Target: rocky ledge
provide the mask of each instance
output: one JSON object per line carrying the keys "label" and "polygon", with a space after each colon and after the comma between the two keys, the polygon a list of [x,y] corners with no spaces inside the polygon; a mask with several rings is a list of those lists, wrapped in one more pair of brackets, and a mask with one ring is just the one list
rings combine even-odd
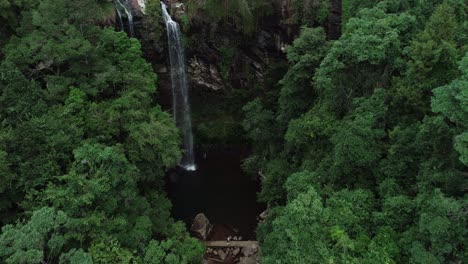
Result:
{"label": "rocky ledge", "polygon": [[199,213],[194,219],[191,229],[192,234],[199,239],[205,244],[206,248],[204,259],[204,264],[213,264],[217,263],[234,264],[254,264],[259,263],[260,255],[260,249],[257,241],[243,241],[243,237],[239,235],[236,235],[236,230],[229,231],[211,223],[207,217],[202,213]]}

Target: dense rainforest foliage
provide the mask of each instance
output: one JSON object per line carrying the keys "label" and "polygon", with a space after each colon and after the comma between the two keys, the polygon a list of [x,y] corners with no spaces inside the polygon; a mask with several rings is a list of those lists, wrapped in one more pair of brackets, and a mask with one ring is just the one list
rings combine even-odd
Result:
{"label": "dense rainforest foliage", "polygon": [[[187,12],[179,20],[186,30],[199,18],[211,23],[233,21],[244,34],[241,38],[253,38],[262,19],[279,15],[289,8],[301,32],[286,49],[287,64],[284,76],[268,76],[281,81],[273,84],[268,80],[241,95],[251,101],[242,107],[237,99],[218,102],[243,113],[244,135],[252,146],[252,153],[243,163],[243,169],[261,180],[262,186],[257,198],[268,205],[269,215],[256,232],[262,251],[262,263],[411,263],[415,264],[468,263],[467,242],[468,182],[468,6],[464,0],[186,0]],[[114,29],[113,23],[105,19],[115,13],[112,0],[0,0],[0,227],[0,263],[51,263],[72,264],[105,263],[201,263],[205,248],[188,234],[185,225],[172,219],[164,185],[164,176],[181,158],[180,135],[169,113],[163,111],[156,100],[157,76],[144,57],[140,41]],[[164,34],[158,0],[148,0],[143,30],[152,30],[153,41],[162,41]],[[225,80],[231,73],[228,63],[240,44],[224,43],[221,48],[223,61],[219,67]],[[186,44],[197,46],[196,35]],[[342,5],[342,12],[336,13],[336,7]]]}
{"label": "dense rainforest foliage", "polygon": [[[163,188],[163,177],[166,169],[175,166],[180,159],[179,134],[171,118],[153,100],[156,89],[156,77],[150,65],[142,58],[139,40],[129,38],[125,33],[97,26],[108,11],[108,1],[78,0],[7,1],[2,0],[2,60],[0,66],[0,169],[1,173],[0,190],[0,224],[4,225],[0,237],[0,263],[174,263],[195,263],[201,260],[203,247],[188,235],[183,224],[175,222],[170,216],[170,205]],[[17,20],[9,20],[9,14],[22,15]],[[9,39],[5,39],[7,32],[14,32]]]}
{"label": "dense rainforest foliage", "polygon": [[269,204],[271,211],[267,221],[259,227],[257,237],[261,241],[264,263],[468,263],[467,247],[468,105],[468,23],[466,2],[454,0],[438,1],[343,1],[346,13],[341,37],[335,41],[328,41],[322,27],[304,27],[301,34],[287,50],[289,69],[276,90],[270,90],[244,107],[245,115],[244,126],[254,145],[254,154],[243,163],[247,169],[262,176],[262,189],[258,199]]}

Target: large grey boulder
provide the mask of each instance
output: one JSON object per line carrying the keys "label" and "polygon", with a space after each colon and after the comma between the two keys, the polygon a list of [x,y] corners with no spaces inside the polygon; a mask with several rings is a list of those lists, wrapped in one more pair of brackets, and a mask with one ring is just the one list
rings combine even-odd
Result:
{"label": "large grey boulder", "polygon": [[212,228],[212,226],[208,218],[202,213],[200,213],[195,217],[192,225],[190,230],[194,233],[194,235],[203,240],[206,240]]}
{"label": "large grey boulder", "polygon": [[256,255],[256,254],[259,250],[258,246],[257,245],[253,245],[251,246],[242,248],[241,253],[242,251],[242,254],[246,257],[248,257]]}

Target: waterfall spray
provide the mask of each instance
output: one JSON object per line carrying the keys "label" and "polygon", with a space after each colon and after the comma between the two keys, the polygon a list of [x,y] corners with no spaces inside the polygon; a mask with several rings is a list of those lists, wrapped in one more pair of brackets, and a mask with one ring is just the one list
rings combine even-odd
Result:
{"label": "waterfall spray", "polygon": [[179,24],[173,21],[167,10],[166,6],[162,1],[161,3],[163,17],[167,28],[168,44],[170,59],[173,102],[173,114],[177,125],[182,132],[183,136],[183,146],[185,151],[180,166],[190,171],[196,170],[196,167],[194,159],[193,140],[191,117],[188,86],[185,65],[185,58],[184,49],[181,42],[181,33]]}

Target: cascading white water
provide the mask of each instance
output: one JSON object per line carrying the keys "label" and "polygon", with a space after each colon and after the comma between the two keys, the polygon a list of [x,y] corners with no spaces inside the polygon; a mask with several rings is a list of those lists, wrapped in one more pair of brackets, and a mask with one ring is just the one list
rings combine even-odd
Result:
{"label": "cascading white water", "polygon": [[177,22],[173,21],[167,10],[166,6],[162,1],[161,3],[163,16],[167,29],[169,56],[170,54],[170,61],[173,101],[173,114],[177,125],[183,134],[183,146],[185,150],[180,166],[190,171],[196,170],[196,167],[194,159],[193,140],[191,118],[191,114],[189,98],[188,84],[186,74],[184,49],[181,42],[181,33],[180,28]]}
{"label": "cascading white water", "polygon": [[116,7],[116,9],[121,20],[122,22],[122,14],[119,9],[120,8],[124,11],[127,17],[128,22],[129,26],[130,36],[133,37],[134,37],[134,26],[133,15],[131,10],[131,6],[129,2],[129,0],[114,0]]}
{"label": "cascading white water", "polygon": [[120,25],[121,30],[124,30],[124,28],[122,14],[118,7],[117,6],[116,2],[114,0],[115,9],[117,13],[119,19]]}

